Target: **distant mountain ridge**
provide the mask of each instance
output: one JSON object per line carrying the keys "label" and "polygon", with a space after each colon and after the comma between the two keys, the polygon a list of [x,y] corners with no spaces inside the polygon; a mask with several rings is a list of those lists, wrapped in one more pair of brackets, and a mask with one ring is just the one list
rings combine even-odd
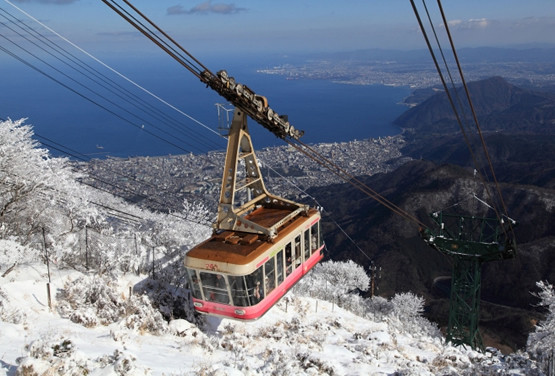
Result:
{"label": "distant mountain ridge", "polygon": [[[515,133],[542,134],[555,134],[555,95],[523,89],[509,83],[501,77],[494,77],[487,79],[469,83],[468,86],[471,98],[481,127],[483,131],[501,131]],[[416,133],[450,134],[459,130],[455,114],[445,92],[441,91],[426,100],[417,106],[409,109],[395,120],[395,124],[403,128],[412,130]],[[456,101],[458,96],[464,104],[466,95],[462,87],[458,87],[456,91],[451,91],[452,97]],[[471,124],[472,119],[469,106],[465,106],[463,111],[459,111],[459,116]]]}
{"label": "distant mountain ridge", "polygon": [[[469,91],[475,107],[487,147],[498,178],[502,181],[519,184],[535,185],[546,188],[555,188],[555,119],[555,95],[522,89],[499,77],[494,77],[489,79],[468,83]],[[396,120],[396,124],[404,128],[407,144],[402,153],[417,159],[431,160],[437,163],[451,163],[474,168],[473,162],[451,107],[444,92],[439,92],[418,105],[406,111]],[[473,122],[468,121],[465,130],[474,151],[480,151],[482,147]],[[480,154],[478,160],[480,167],[485,167],[486,159]],[[465,95],[459,87],[457,95]],[[465,113],[470,116],[469,108]]]}
{"label": "distant mountain ridge", "polygon": [[[553,63],[553,57],[555,53],[555,48],[551,45],[532,47],[526,46],[525,48],[513,47],[502,48],[498,47],[487,47],[465,48],[459,49],[459,55],[463,63],[487,63],[500,62],[504,63],[511,62],[532,62]],[[315,53],[307,54],[311,58],[340,59],[360,60],[366,62],[376,60],[395,60],[413,63],[430,63],[430,58],[429,51],[425,48],[413,50],[406,50],[373,48],[350,51]]]}

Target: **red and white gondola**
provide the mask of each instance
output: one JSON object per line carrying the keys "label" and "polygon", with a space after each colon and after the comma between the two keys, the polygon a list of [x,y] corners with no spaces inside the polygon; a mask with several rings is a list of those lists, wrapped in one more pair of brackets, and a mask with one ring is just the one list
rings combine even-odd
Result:
{"label": "red and white gondola", "polygon": [[[320,216],[317,210],[311,209],[307,216],[301,215],[283,225],[279,230],[279,235],[271,242],[265,241],[257,235],[243,232],[225,231],[214,235],[209,239],[193,248],[187,255],[185,264],[193,297],[193,303],[197,312],[243,320],[257,319],[270,309],[273,305],[323,257],[322,250],[323,246],[320,229]],[[258,213],[253,213],[250,219],[257,216],[280,215],[279,211],[270,214],[261,207]]]}

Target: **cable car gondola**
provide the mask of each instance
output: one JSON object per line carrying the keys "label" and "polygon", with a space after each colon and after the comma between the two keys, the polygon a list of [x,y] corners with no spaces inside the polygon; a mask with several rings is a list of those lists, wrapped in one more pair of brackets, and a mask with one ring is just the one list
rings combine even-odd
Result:
{"label": "cable car gondola", "polygon": [[214,233],[209,239],[191,249],[187,254],[184,261],[196,311],[201,313],[243,320],[257,319],[265,313],[300,279],[323,258],[323,245],[320,227],[320,214],[318,210],[269,194],[265,187],[247,127],[246,115],[240,108],[236,108],[230,129],[217,220]]}

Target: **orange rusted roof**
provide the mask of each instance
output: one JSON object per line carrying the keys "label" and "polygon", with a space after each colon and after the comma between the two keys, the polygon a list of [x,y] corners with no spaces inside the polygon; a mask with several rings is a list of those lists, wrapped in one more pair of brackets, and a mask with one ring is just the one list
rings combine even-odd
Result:
{"label": "orange rusted roof", "polygon": [[264,227],[269,228],[273,226],[292,212],[293,210],[290,209],[276,208],[259,207],[247,215],[245,218]]}

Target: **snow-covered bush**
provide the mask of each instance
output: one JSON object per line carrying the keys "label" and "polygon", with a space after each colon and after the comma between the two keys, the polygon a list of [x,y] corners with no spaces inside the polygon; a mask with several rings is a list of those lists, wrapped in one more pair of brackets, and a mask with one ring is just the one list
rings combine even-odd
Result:
{"label": "snow-covered bush", "polygon": [[11,304],[9,298],[8,294],[0,286],[0,321],[3,321],[15,324],[18,324],[24,322],[26,318],[26,314],[18,307]]}
{"label": "snow-covered bush", "polygon": [[329,375],[331,376],[337,374],[337,372],[333,366],[331,361],[329,360],[322,359],[311,352],[299,351],[296,355],[297,361],[301,364],[301,368],[305,370],[308,373],[313,373],[319,375]]}
{"label": "snow-covered bush", "polygon": [[50,375],[79,376],[91,374],[101,374],[126,376],[131,374],[138,375],[148,375],[149,371],[137,366],[135,357],[127,353],[117,350],[111,355],[105,355],[93,360],[88,358],[84,354],[77,350],[71,340],[59,335],[49,338],[42,338],[33,341],[26,346],[27,355],[18,359],[18,367],[16,373],[19,376]]}
{"label": "snow-covered bush", "polygon": [[13,239],[0,239],[0,272],[2,275],[9,272],[9,269],[15,265],[25,264],[26,263],[35,262],[40,260],[39,252],[35,249],[21,244],[12,238]]}
{"label": "snow-covered bush", "polygon": [[395,315],[402,319],[407,319],[420,316],[424,310],[424,301],[423,297],[418,296],[410,292],[400,293],[395,295],[391,300],[393,310],[392,310]]}
{"label": "snow-covered bush", "polygon": [[370,279],[362,267],[351,260],[344,262],[328,261],[317,264],[310,273],[310,274],[298,283],[294,291],[298,294],[330,301],[336,300],[347,293],[359,290],[365,291],[369,288]]}
{"label": "snow-covered bush", "polygon": [[364,318],[367,313],[366,303],[366,299],[357,294],[344,294],[337,297],[336,302],[339,306],[352,312]]}
{"label": "snow-covered bush", "polygon": [[540,291],[534,294],[536,296],[540,299],[539,305],[547,308],[548,312],[544,320],[537,325],[534,332],[529,334],[527,345],[527,350],[533,358],[541,362],[547,363],[549,360],[555,363],[554,359],[555,355],[554,351],[555,347],[555,291],[553,285],[545,281],[541,281],[536,283]]}
{"label": "snow-covered bush", "polygon": [[67,281],[57,296],[59,303],[57,308],[61,316],[88,327],[99,325],[107,325],[121,321],[123,326],[129,329],[134,329],[155,334],[167,332],[167,325],[159,311],[153,308],[148,297],[143,295],[139,296],[133,295],[127,298],[118,290],[114,282],[107,277],[94,276]]}
{"label": "snow-covered bush", "polygon": [[471,359],[472,363],[469,367],[462,367],[458,364],[457,371],[459,375],[469,376],[480,375],[515,375],[538,376],[546,375],[539,369],[537,364],[529,358],[528,354],[518,351],[515,353],[504,355],[498,350],[494,348],[487,348],[485,354],[477,354]]}
{"label": "snow-covered bush", "polygon": [[157,335],[165,333],[168,331],[168,325],[158,310],[154,309],[150,302],[149,298],[145,295],[132,295],[126,302],[126,312],[122,322],[125,327],[137,331],[151,333]]}
{"label": "snow-covered bush", "polygon": [[404,332],[413,332],[424,335],[441,336],[438,327],[422,316],[424,309],[424,299],[409,292],[397,294],[390,300],[377,296],[370,299],[361,297],[358,291],[365,291],[369,288],[370,279],[361,266],[350,260],[346,262],[327,261],[316,265],[308,276],[301,280],[294,289],[295,294],[313,297],[319,299],[329,301],[360,316],[381,320],[390,319],[392,324],[397,326]]}
{"label": "snow-covered bush", "polygon": [[367,312],[373,316],[377,319],[381,319],[386,316],[388,316],[393,310],[393,303],[389,300],[383,297],[379,296],[375,296],[370,299],[367,299],[366,302]]}
{"label": "snow-covered bush", "polygon": [[17,370],[17,375],[39,375],[60,374],[73,376],[89,374],[91,365],[87,358],[75,353],[75,349],[73,344],[70,340],[59,335],[49,338],[43,338],[33,341],[26,346],[27,356],[23,357],[18,360],[19,364]]}
{"label": "snow-covered bush", "polygon": [[389,321],[391,325],[398,327],[399,330],[404,333],[410,333],[411,335],[418,336],[424,335],[432,337],[440,337],[441,333],[437,325],[431,322],[422,316],[425,302],[423,297],[422,297],[409,292],[396,294],[391,300],[392,307],[391,316],[393,319]]}
{"label": "snow-covered bush", "polygon": [[58,294],[57,299],[59,303],[57,308],[61,316],[68,318],[72,321],[88,327],[92,327],[100,324],[107,325],[116,322],[125,315],[126,310],[125,305],[125,301],[114,287],[114,282],[107,277],[92,276],[73,280],[68,280]]}
{"label": "snow-covered bush", "polygon": [[144,294],[148,296],[152,305],[157,309],[166,321],[170,321],[174,319],[185,319],[193,323],[201,324],[200,320],[195,314],[189,290],[185,289],[180,283],[172,284],[158,280],[146,279],[135,286],[135,293]]}
{"label": "snow-covered bush", "polygon": [[[136,357],[126,352],[121,351],[116,349],[112,355],[107,355],[96,359],[96,363],[99,364],[100,368],[104,370],[108,369],[112,370],[115,374],[120,376],[137,375],[150,375],[150,370],[141,367],[136,364]],[[107,374],[109,372],[103,372],[103,374]]]}

